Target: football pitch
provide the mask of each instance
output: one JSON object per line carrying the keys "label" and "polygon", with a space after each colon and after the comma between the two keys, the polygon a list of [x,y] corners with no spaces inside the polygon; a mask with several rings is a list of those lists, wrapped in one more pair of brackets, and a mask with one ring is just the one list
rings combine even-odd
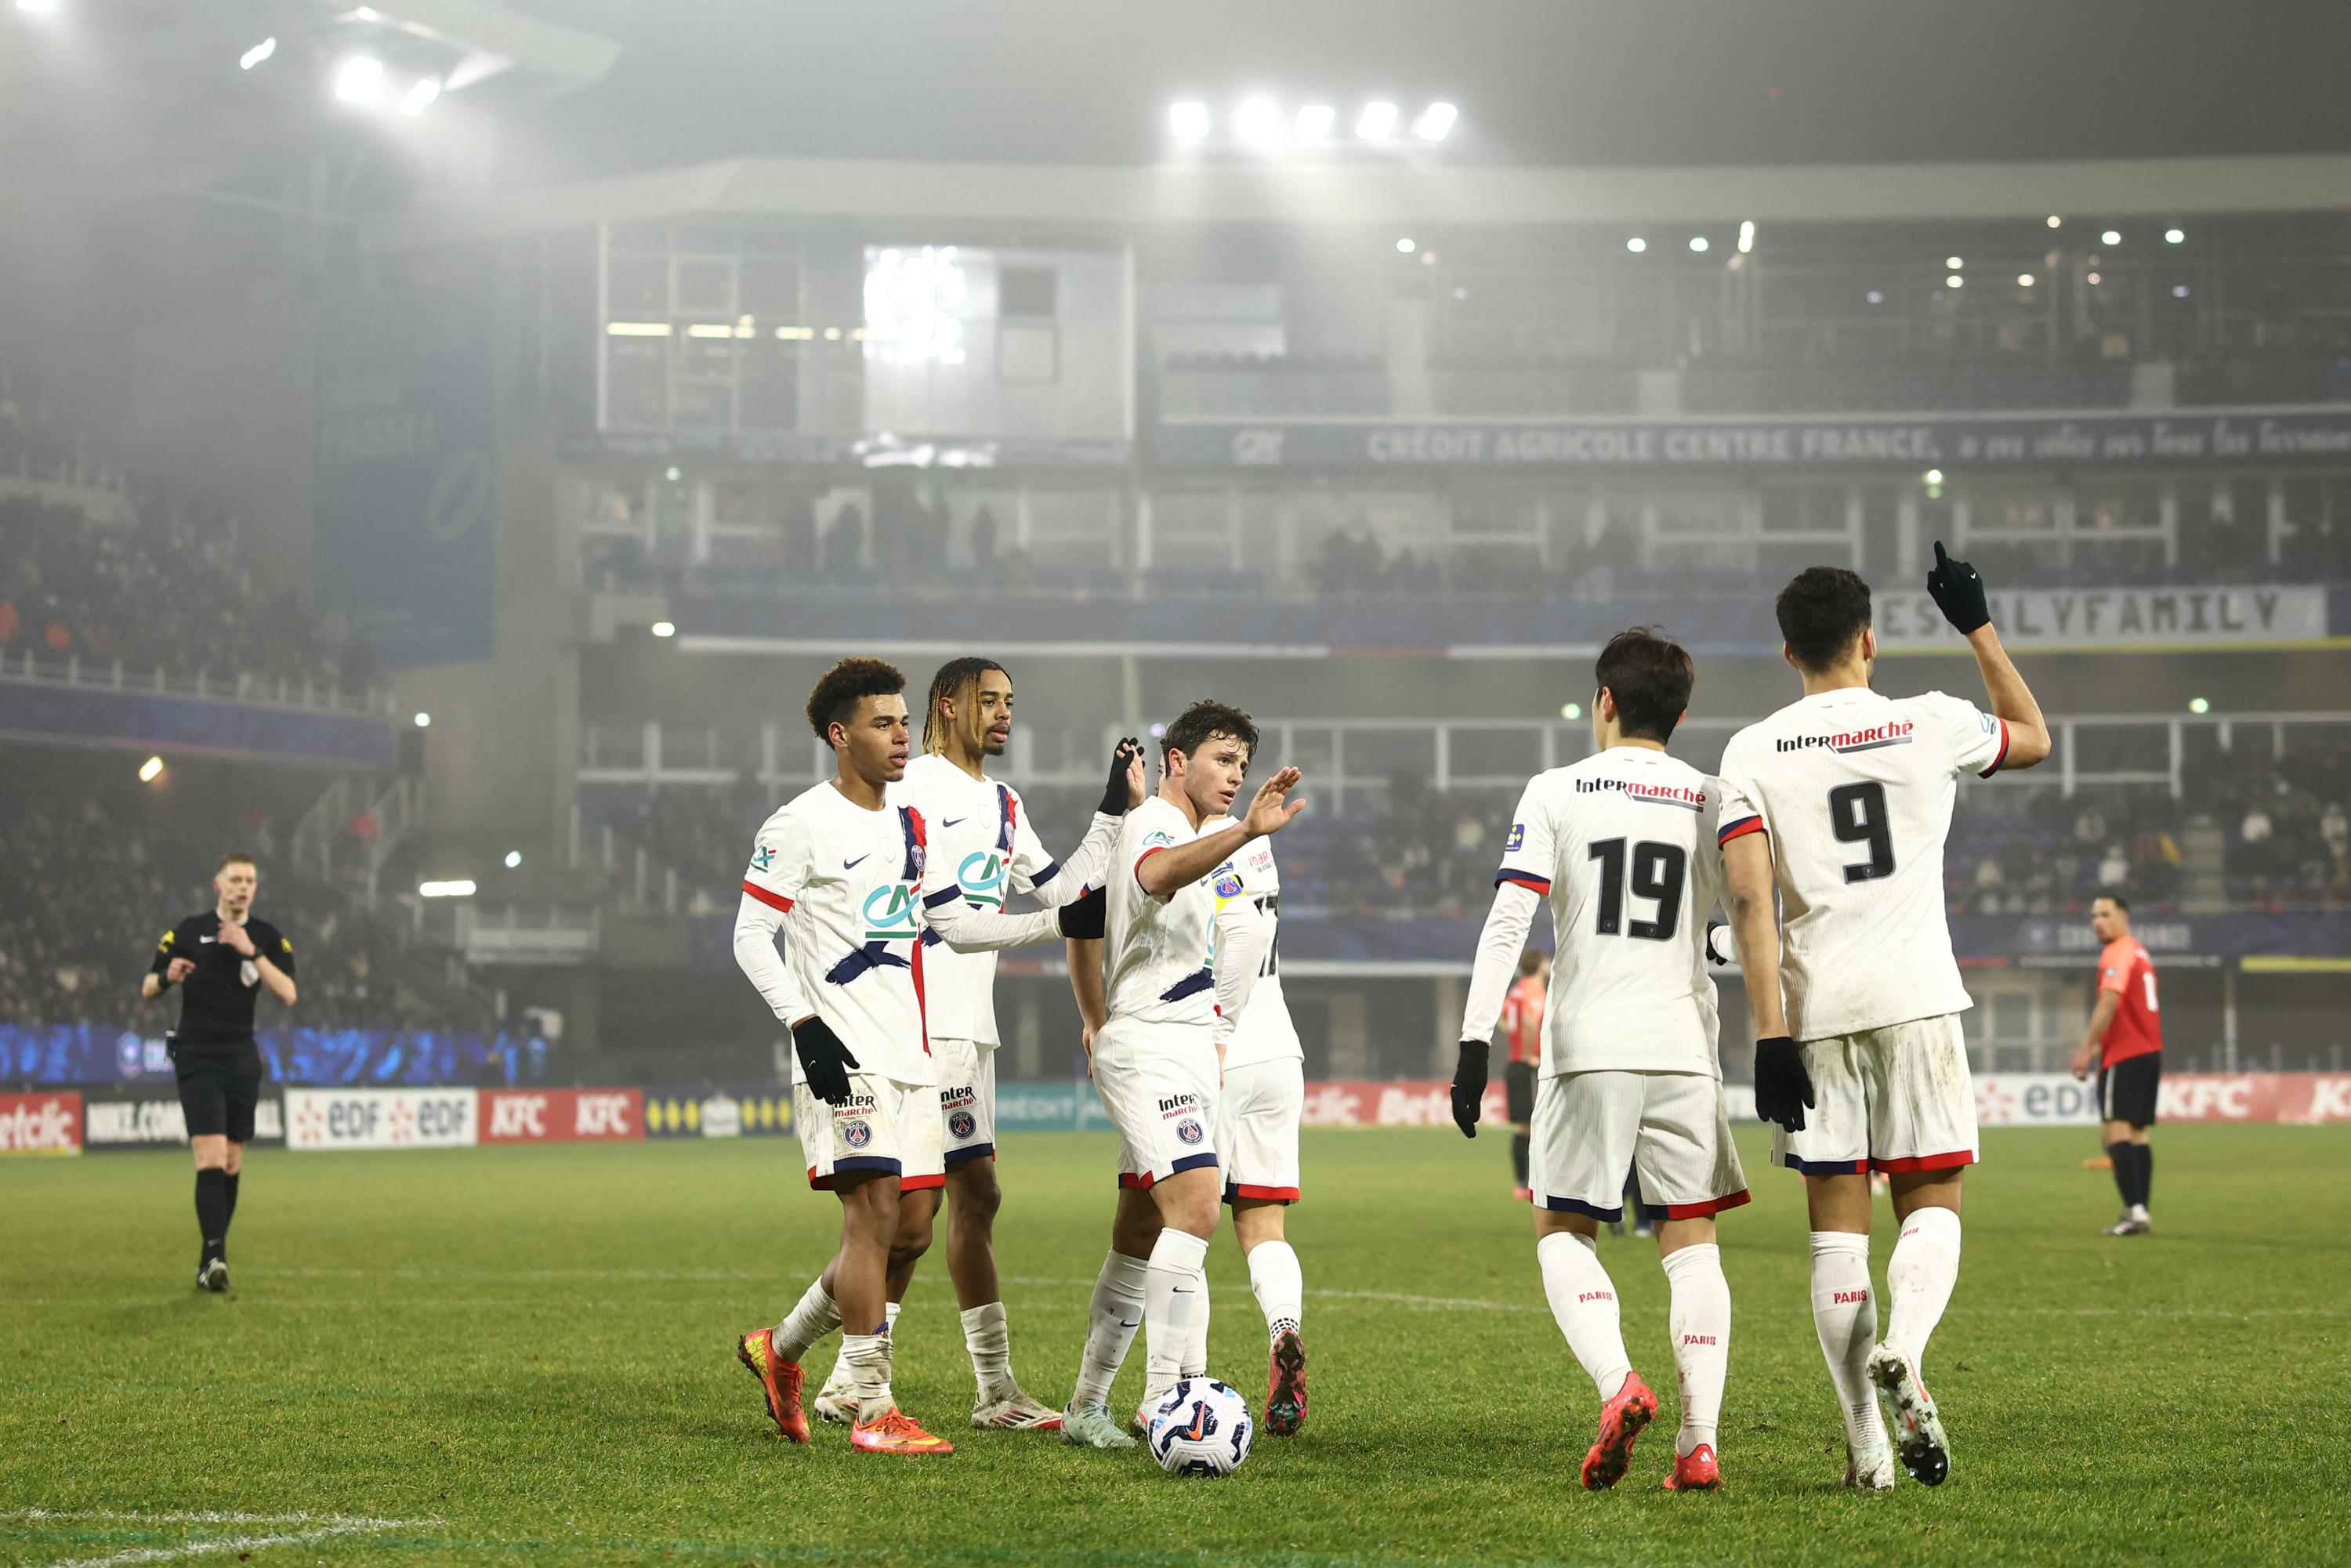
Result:
{"label": "football pitch", "polygon": [[[1281,1564],[1535,1561],[1583,1563],[2300,1563],[2351,1560],[2351,1134],[2321,1127],[2179,1126],[2158,1133],[2154,1237],[2114,1241],[2095,1233],[2117,1207],[2089,1129],[1994,1131],[1970,1184],[1961,1283],[1926,1363],[1955,1445],[1950,1481],[1869,1497],[1843,1490],[1842,1432],[1810,1321],[1801,1185],[1741,1134],[1757,1201],[1722,1225],[1735,1312],[1720,1495],[1666,1495],[1676,1388],[1654,1243],[1602,1239],[1635,1360],[1666,1406],[1616,1492],[1588,1495],[1575,1482],[1596,1402],[1543,1305],[1526,1208],[1509,1200],[1504,1139],[1432,1131],[1310,1133],[1291,1235],[1305,1266],[1312,1404],[1302,1436],[1267,1438],[1230,1480],[1168,1480],[1140,1454],[1075,1451],[1043,1435],[968,1431],[971,1383],[940,1246],[926,1261],[897,1332],[900,1403],[958,1445],[945,1460],[856,1456],[833,1427],[803,1449],[776,1438],[732,1341],[787,1308],[831,1249],[836,1205],[806,1188],[789,1140],[253,1157],[232,1241],[235,1293],[197,1293],[188,1161],[178,1152],[7,1163],[0,1178],[0,1563],[398,1563]],[[1113,1204],[1107,1136],[1040,1134],[1011,1144],[999,1237],[1017,1373],[1042,1398],[1067,1397]],[[1229,1234],[1212,1250],[1212,1370],[1262,1404],[1266,1337]],[[1140,1338],[1117,1391],[1128,1408],[1140,1393]],[[1875,1260],[1881,1282],[1892,1223],[1881,1202]]]}

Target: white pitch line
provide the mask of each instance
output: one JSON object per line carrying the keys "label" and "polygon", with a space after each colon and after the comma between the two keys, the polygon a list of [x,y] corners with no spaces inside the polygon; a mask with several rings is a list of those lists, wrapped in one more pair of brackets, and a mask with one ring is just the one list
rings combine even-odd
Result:
{"label": "white pitch line", "polygon": [[145,1524],[299,1524],[304,1528],[263,1534],[197,1540],[167,1546],[129,1548],[110,1554],[54,1561],[46,1568],[123,1568],[129,1564],[171,1561],[225,1552],[248,1552],[279,1545],[308,1544],[342,1535],[382,1532],[437,1521],[407,1521],[303,1513],[274,1514],[209,1511],[61,1511],[30,1509],[0,1515],[0,1522],[83,1521],[110,1521]]}

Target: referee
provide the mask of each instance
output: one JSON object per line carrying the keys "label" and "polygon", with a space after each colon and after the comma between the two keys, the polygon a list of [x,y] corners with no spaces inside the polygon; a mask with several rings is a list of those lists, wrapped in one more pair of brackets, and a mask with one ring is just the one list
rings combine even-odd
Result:
{"label": "referee", "polygon": [[235,1207],[244,1146],[252,1136],[264,1068],[254,1030],[257,993],[264,986],[286,1007],[296,1003],[295,962],[290,941],[272,924],[249,917],[257,885],[257,868],[251,855],[234,852],[220,859],[214,878],[215,909],[184,918],[162,936],[141,988],[142,999],[153,1000],[175,984],[185,988],[177,1028],[167,1036],[196,1169],[195,1203],[202,1240],[197,1286],[218,1293],[229,1290],[225,1239]]}
{"label": "referee", "polygon": [[2104,1234],[2120,1237],[2151,1232],[2147,1204],[2151,1185],[2149,1131],[2157,1117],[2162,1045],[2155,970],[2147,949],[2132,934],[2127,902],[2118,895],[2101,895],[2092,904],[2092,928],[2103,946],[2095,1008],[2081,1046],[2071,1062],[2075,1078],[2086,1078],[2094,1063],[2098,1067],[2098,1092],[2104,1138],[2125,1208],[2121,1216]]}

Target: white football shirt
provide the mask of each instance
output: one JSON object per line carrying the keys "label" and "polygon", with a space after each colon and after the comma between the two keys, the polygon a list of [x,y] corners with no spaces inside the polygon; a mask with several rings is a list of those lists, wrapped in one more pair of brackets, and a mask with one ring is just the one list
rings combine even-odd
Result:
{"label": "white football shirt", "polygon": [[1866,688],[1844,688],[1804,697],[1734,736],[1722,755],[1722,841],[1759,830],[1770,834],[1780,905],[1783,991],[1792,1035],[1802,1041],[1839,1036],[1965,1010],[1971,1006],[1953,954],[1944,905],[1944,852],[1960,773],[1991,776],[2008,754],[2005,722],[1940,692],[1892,699]]}
{"label": "white football shirt", "polygon": [[[1249,981],[1239,1017],[1232,1021],[1225,1064],[1228,1070],[1278,1060],[1302,1060],[1303,1049],[1283,997],[1278,950],[1280,878],[1271,837],[1260,837],[1249,841],[1238,853],[1217,869],[1210,882],[1217,924],[1228,945],[1239,937],[1256,956],[1256,974]],[[1227,816],[1203,822],[1203,832],[1217,831],[1236,824]]]}
{"label": "white football shirt", "polygon": [[[1087,836],[1066,867],[1054,861],[1038,837],[1017,790],[992,779],[975,779],[944,756],[924,755],[910,758],[902,780],[889,789],[892,800],[913,805],[922,816],[937,869],[958,883],[972,909],[1000,911],[1009,892],[1032,894],[1048,906],[1058,906],[1077,897],[1090,881],[1099,886],[1115,835],[1117,820],[1097,813]],[[1001,1039],[992,997],[998,960],[996,951],[956,952],[931,931],[925,933],[925,998],[930,1032],[935,1038],[970,1040],[990,1049]]]}
{"label": "white football shirt", "polygon": [[1708,972],[1704,948],[1706,919],[1719,899],[1719,792],[1705,775],[1665,752],[1620,746],[1535,777],[1525,789],[1507,839],[1498,882],[1514,882],[1549,898],[1556,950],[1542,1030],[1541,1073],[1629,1071],[1719,1073],[1717,990]]}
{"label": "white football shirt", "polygon": [[[892,804],[872,812],[854,804],[829,781],[810,788],[775,812],[760,829],[742,884],[745,894],[783,913],[784,959],[798,991],[841,1038],[859,1065],[852,1071],[916,1086],[935,1082],[924,1019],[925,962],[921,893],[925,863],[923,819],[910,807]],[[795,1083],[806,1082],[795,1060]]]}
{"label": "white football shirt", "polygon": [[1110,873],[1105,938],[1106,998],[1110,1018],[1213,1028],[1217,1019],[1212,951],[1215,910],[1210,878],[1175,890],[1163,901],[1145,893],[1137,878],[1141,864],[1149,856],[1190,842],[1199,835],[1180,809],[1156,793],[1124,816]]}

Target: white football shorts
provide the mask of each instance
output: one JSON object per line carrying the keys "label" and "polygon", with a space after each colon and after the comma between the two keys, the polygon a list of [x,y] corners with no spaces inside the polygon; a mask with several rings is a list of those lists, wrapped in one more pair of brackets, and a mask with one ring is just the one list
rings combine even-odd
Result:
{"label": "white football shorts", "polygon": [[1096,1037],[1092,1065],[1095,1088],[1109,1116],[1122,1136],[1119,1185],[1144,1189],[1182,1171],[1219,1165],[1216,1136],[1217,1063],[1212,1027],[1151,1024],[1113,1018]]}
{"label": "white football shorts", "polygon": [[897,1176],[901,1192],[944,1186],[942,1118],[936,1085],[906,1085],[875,1075],[852,1074],[850,1101],[838,1108],[817,1097],[803,1084],[794,1087],[795,1124],[812,1188],[831,1190],[837,1173],[880,1172]]}
{"label": "white football shorts", "polygon": [[1300,1198],[1299,1134],[1304,1103],[1302,1062],[1295,1058],[1279,1058],[1228,1070],[1218,1094],[1217,1143],[1223,1163],[1225,1201],[1264,1198],[1290,1204]]}
{"label": "white football shorts", "polygon": [[967,1040],[934,1038],[931,1042],[943,1130],[944,1162],[948,1168],[965,1161],[996,1155],[996,1116],[995,1048]]}
{"label": "white football shorts", "polygon": [[1975,1102],[1959,1016],[1949,1013],[1842,1037],[1801,1042],[1801,1051],[1813,1085],[1815,1106],[1805,1111],[1805,1128],[1792,1134],[1775,1130],[1772,1160],[1811,1176],[1949,1169],[1974,1164],[1980,1155]]}
{"label": "white football shorts", "polygon": [[1642,1200],[1671,1219],[1703,1218],[1751,1201],[1732,1139],[1722,1087],[1718,1078],[1706,1073],[1595,1071],[1545,1076],[1539,1079],[1530,1132],[1530,1179],[1536,1205],[1610,1222],[1621,1221],[1628,1176],[1637,1175]]}

